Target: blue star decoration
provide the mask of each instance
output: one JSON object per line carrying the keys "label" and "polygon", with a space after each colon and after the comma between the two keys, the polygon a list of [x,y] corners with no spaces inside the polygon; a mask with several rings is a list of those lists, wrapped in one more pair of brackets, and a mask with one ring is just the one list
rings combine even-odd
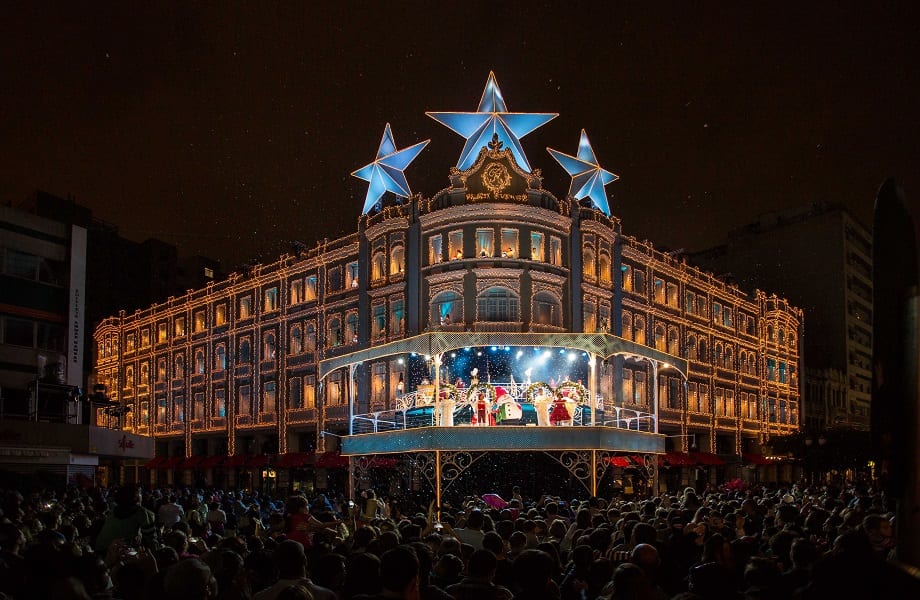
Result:
{"label": "blue star decoration", "polygon": [[379,205],[384,193],[388,191],[407,199],[411,194],[407,180],[403,172],[431,140],[426,140],[404,149],[397,150],[390,126],[387,122],[375,160],[350,174],[355,177],[369,182],[369,185],[362,214],[368,214],[375,206]]}
{"label": "blue star decoration", "polygon": [[579,200],[589,197],[593,205],[608,216],[612,215],[604,188],[608,184],[619,179],[619,176],[600,167],[597,159],[584,129],[582,128],[577,157],[575,157],[547,147],[547,151],[567,172],[572,178],[569,195]]}
{"label": "blue star decoration", "polygon": [[525,155],[519,139],[558,116],[558,113],[509,113],[493,72],[490,72],[477,112],[425,112],[428,116],[441,123],[462,136],[467,140],[457,164],[457,169],[466,170],[474,164],[481,149],[491,141],[494,135],[498,135],[498,140],[510,149],[517,164],[529,172],[531,168]]}

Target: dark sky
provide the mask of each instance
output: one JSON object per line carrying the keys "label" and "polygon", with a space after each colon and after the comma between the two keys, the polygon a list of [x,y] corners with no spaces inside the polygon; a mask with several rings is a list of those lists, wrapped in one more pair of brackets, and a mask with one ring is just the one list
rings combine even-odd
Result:
{"label": "dark sky", "polygon": [[842,202],[868,224],[877,187],[889,175],[900,179],[918,214],[920,149],[920,3],[816,2],[535,3],[300,2],[278,8],[272,3],[5,3],[0,22],[0,202],[17,204],[37,188],[74,197],[133,240],[156,237],[179,244],[181,253],[220,257],[228,268],[247,260],[272,260],[295,239],[306,243],[355,231],[367,184],[348,175],[373,159],[385,123],[390,121],[399,148],[430,137],[432,143],[406,172],[412,190],[430,196],[447,185],[448,170],[458,159],[464,140],[424,115],[424,111],[475,111],[489,71],[494,70],[510,111],[561,113],[558,118],[522,139],[530,163],[544,171],[544,186],[560,197],[568,191],[568,177],[543,149],[548,145],[574,155],[581,127],[586,129],[602,166],[622,176],[607,188],[613,213],[621,218],[626,233],[671,248],[701,249],[764,212],[819,201]]}

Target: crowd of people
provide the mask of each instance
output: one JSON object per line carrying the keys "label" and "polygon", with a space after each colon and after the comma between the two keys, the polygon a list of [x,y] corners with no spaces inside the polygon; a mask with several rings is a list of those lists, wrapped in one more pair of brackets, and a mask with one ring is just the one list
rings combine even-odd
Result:
{"label": "crowd of people", "polygon": [[188,488],[150,489],[129,485],[111,489],[71,487],[59,492],[0,490],[0,598],[16,600],[39,598],[71,599],[396,600],[518,600],[723,599],[920,597],[920,580],[897,561],[892,508],[883,494],[858,486],[839,486],[693,490],[645,499],[590,497],[579,501],[550,496],[525,499],[515,487],[506,501],[493,492],[438,506],[379,498],[369,489],[352,499],[295,493],[282,500],[254,492]]}

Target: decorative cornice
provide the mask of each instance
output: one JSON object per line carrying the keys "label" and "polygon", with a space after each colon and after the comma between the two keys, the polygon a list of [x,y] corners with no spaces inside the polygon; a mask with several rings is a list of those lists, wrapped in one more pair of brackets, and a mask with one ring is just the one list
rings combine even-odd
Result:
{"label": "decorative cornice", "polygon": [[409,219],[405,216],[401,216],[391,218],[367,228],[365,232],[367,239],[371,240],[380,236],[388,234],[394,231],[405,231],[409,225]]}
{"label": "decorative cornice", "polygon": [[527,223],[541,225],[555,230],[562,234],[568,234],[571,227],[571,219],[556,212],[526,204],[496,203],[478,203],[447,207],[436,210],[421,216],[420,221],[424,231],[460,222],[465,225],[480,222],[495,224],[499,220],[506,219],[519,220]]}

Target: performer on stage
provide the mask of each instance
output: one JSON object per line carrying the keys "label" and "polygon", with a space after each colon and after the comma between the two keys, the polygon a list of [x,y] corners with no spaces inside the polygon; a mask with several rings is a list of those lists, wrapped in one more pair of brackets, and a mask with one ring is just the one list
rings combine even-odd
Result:
{"label": "performer on stage", "polygon": [[550,423],[555,426],[571,425],[572,421],[572,417],[568,410],[566,400],[561,391],[556,393],[556,397],[553,404],[553,408],[550,417]]}
{"label": "performer on stage", "polygon": [[490,414],[488,403],[484,392],[480,391],[478,394],[476,405],[477,426],[488,426],[490,423]]}

